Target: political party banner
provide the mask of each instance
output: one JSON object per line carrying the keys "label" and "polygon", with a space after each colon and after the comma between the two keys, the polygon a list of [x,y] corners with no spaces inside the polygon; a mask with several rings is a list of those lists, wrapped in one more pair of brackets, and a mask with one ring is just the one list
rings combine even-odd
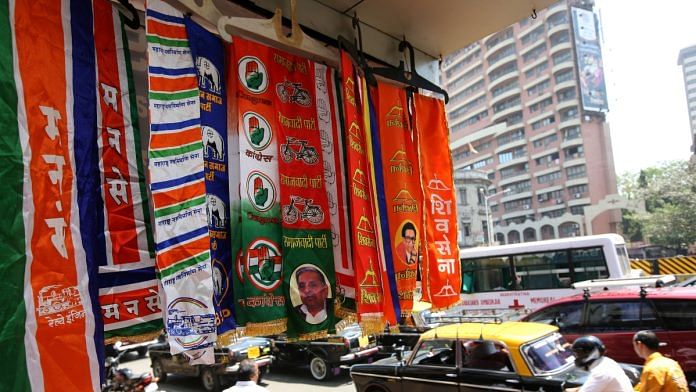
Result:
{"label": "political party banner", "polygon": [[345,157],[345,149],[343,143],[341,121],[338,98],[340,86],[336,71],[321,64],[315,63],[317,114],[323,157],[324,178],[330,216],[336,285],[335,314],[345,321],[356,321],[355,294],[355,272],[353,267],[349,236],[350,229],[348,215]]}
{"label": "political party banner", "polygon": [[278,136],[277,111],[272,103],[275,90],[271,80],[272,49],[235,36],[231,50],[230,73],[235,75],[236,108],[235,113],[240,161],[240,176],[239,191],[241,202],[240,249],[235,267],[237,285],[234,289],[235,305],[238,323],[245,326],[245,335],[269,335],[284,332],[287,327],[286,299],[284,295],[282,276],[284,272],[280,208],[280,184],[278,170]]}
{"label": "political party banner", "polygon": [[372,180],[363,114],[361,88],[362,83],[349,56],[341,51],[341,88],[343,96],[344,132],[348,174],[350,231],[355,279],[357,318],[365,334],[382,332],[386,324],[384,309],[385,299],[383,291],[383,280],[380,256],[378,249],[379,240],[373,204]]}
{"label": "political party banner", "polygon": [[192,363],[214,363],[213,345],[216,340],[215,310],[213,303],[213,284],[210,255],[210,240],[206,215],[206,192],[204,180],[204,152],[201,134],[200,105],[197,73],[189,46],[182,13],[160,0],[149,0],[146,6],[146,30],[148,43],[150,130],[149,158],[150,182],[155,214],[156,253],[157,273],[164,291],[162,295],[166,330],[172,353],[185,353]]}
{"label": "political party banner", "polygon": [[590,10],[583,9],[578,7],[571,7],[576,56],[578,73],[583,110],[587,111],[606,112],[608,109],[608,99],[604,77],[603,64],[599,38],[597,22],[594,13]]}
{"label": "political party banner", "polygon": [[199,97],[200,101],[206,196],[206,205],[211,257],[217,332],[219,340],[224,339],[224,335],[234,335],[236,324],[233,316],[234,302],[231,279],[234,273],[232,258],[230,220],[228,162],[227,113],[225,79],[225,66],[224,49],[221,39],[186,17],[186,28],[198,78]]}
{"label": "political party banner", "polygon": [[377,192],[380,204],[384,205],[382,225],[384,232],[388,232],[388,247],[385,253],[387,265],[391,265],[393,269],[393,276],[399,302],[400,316],[405,317],[409,315],[413,307],[413,296],[415,292],[422,234],[419,230],[422,226],[422,193],[420,187],[420,173],[417,153],[408,113],[408,104],[405,90],[389,84],[379,82],[376,92],[379,132],[375,145],[379,144],[379,149],[374,153],[380,156],[381,169],[376,176],[383,192]]}
{"label": "political party banner", "polygon": [[[129,341],[150,340],[160,334],[163,326],[154,265],[154,248],[141,150],[139,126],[128,46],[121,15],[111,2],[104,0],[94,1],[94,26],[94,37],[96,48],[97,90],[97,133],[93,137],[98,145],[98,163],[101,193],[98,201],[103,207],[103,213],[99,217],[100,227],[94,227],[95,237],[89,242],[101,251],[95,253],[99,263],[99,298],[103,320],[104,337],[107,343],[112,343],[123,337],[128,337]],[[81,179],[88,179],[89,175],[81,175]]]}
{"label": "political party banner", "polygon": [[459,260],[459,251],[457,239],[458,231],[455,192],[453,176],[452,161],[449,148],[448,130],[443,101],[438,99],[424,96],[416,93],[413,98],[414,118],[421,172],[421,184],[423,192],[423,221],[425,248],[421,269],[423,300],[431,303],[434,309],[444,309],[452,306],[460,301],[459,288],[461,286],[461,268]]}
{"label": "political party banner", "polygon": [[91,134],[91,158],[96,158],[96,96],[91,3],[86,1],[37,1],[32,2],[3,2],[0,6],[0,60],[2,87],[0,97],[3,107],[1,142],[3,147],[1,179],[3,184],[0,206],[3,210],[0,237],[1,261],[4,283],[0,289],[4,305],[0,309],[3,326],[3,342],[0,352],[4,365],[0,381],[4,390],[56,391],[61,390],[96,391],[100,389],[100,374],[95,338],[95,292],[88,287],[94,283],[96,267],[82,245],[91,233],[83,232],[81,211],[96,211],[95,205],[87,205],[92,199],[77,186],[79,173],[91,172],[98,191],[98,170],[93,160],[78,156],[78,136]]}
{"label": "political party banner", "polygon": [[[322,144],[318,122],[318,110],[326,111],[328,107],[324,100],[321,107],[317,106],[316,91],[327,88],[325,73],[317,78],[313,61],[274,49],[270,67],[273,102],[277,115],[277,125],[279,162],[281,215],[282,219],[284,281],[288,314],[288,337],[309,340],[323,337],[335,331],[336,321],[334,315],[335,280],[331,226],[327,196],[325,187]],[[331,113],[323,113],[325,117]]]}

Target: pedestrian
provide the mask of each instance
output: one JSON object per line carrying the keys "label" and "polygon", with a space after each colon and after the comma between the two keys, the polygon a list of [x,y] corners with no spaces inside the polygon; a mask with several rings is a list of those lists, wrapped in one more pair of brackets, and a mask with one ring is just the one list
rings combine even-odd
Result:
{"label": "pedestrian", "polygon": [[658,351],[660,343],[659,339],[654,332],[648,331],[638,331],[633,338],[633,348],[637,355],[645,360],[644,365],[639,384],[635,386],[635,391],[646,392],[688,392],[688,385],[683,371],[678,363],[672,359],[665,357]]}
{"label": "pedestrian", "polygon": [[565,392],[632,392],[633,390],[631,383],[628,377],[617,362],[608,357],[604,356],[605,347],[599,338],[590,335],[577,338],[572,345],[572,349],[575,355],[575,365],[591,373],[581,387],[577,388],[568,388]]}
{"label": "pedestrian", "polygon": [[237,381],[234,386],[225,390],[224,392],[266,392],[265,388],[258,385],[257,383],[259,376],[259,371],[258,367],[254,361],[249,359],[245,359],[240,362]]}

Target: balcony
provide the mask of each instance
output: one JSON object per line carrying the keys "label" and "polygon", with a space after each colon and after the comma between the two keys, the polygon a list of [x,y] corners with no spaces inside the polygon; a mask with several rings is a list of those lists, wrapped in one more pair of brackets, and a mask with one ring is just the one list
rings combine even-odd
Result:
{"label": "balcony", "polygon": [[483,79],[485,73],[481,72],[475,75],[474,75],[469,79],[461,84],[454,87],[448,85],[448,94],[453,97],[460,92],[475,84],[477,82]]}
{"label": "balcony", "polygon": [[492,90],[504,83],[511,80],[511,79],[515,79],[519,77],[520,73],[518,69],[514,69],[504,74],[499,76],[495,79],[491,80],[489,78],[488,90]]}
{"label": "balcony", "polygon": [[555,25],[552,27],[548,28],[547,32],[547,36],[550,37],[555,34],[564,30],[568,30],[570,27],[570,25],[568,21],[564,21]]}
{"label": "balcony", "polygon": [[563,149],[574,146],[583,144],[583,140],[581,136],[572,139],[569,139],[564,141],[560,144],[560,148]]}
{"label": "balcony", "polygon": [[525,155],[518,157],[516,157],[507,162],[503,163],[499,163],[496,168],[498,170],[517,165],[522,163],[526,163],[528,159],[528,158],[526,154]]}
{"label": "balcony", "polygon": [[574,87],[576,84],[576,82],[574,78],[569,79],[571,80],[567,80],[562,82],[555,85],[553,90],[555,94],[556,93],[562,90],[570,87]]}
{"label": "balcony", "polygon": [[521,181],[527,180],[531,180],[531,176],[532,175],[527,172],[521,172],[518,174],[516,174],[512,177],[508,177],[499,181],[497,185],[502,188],[506,185]]}
{"label": "balcony", "polygon": [[552,95],[549,91],[531,99],[526,102],[525,105],[528,108],[533,105],[546,99],[551,97]]}
{"label": "balcony", "polygon": [[490,100],[490,106],[493,107],[498,103],[504,100],[513,96],[521,94],[521,90],[517,84],[518,83],[513,83],[511,88],[502,92],[501,92]]}
{"label": "balcony", "polygon": [[[492,74],[497,70],[514,62],[516,64],[517,57],[514,53],[499,59],[495,64],[488,67],[486,71],[486,72],[489,76],[489,80],[490,79]],[[498,76],[499,77],[503,75]]]}
{"label": "balcony", "polygon": [[499,111],[495,113],[491,116],[491,121],[494,122],[502,118],[504,118],[516,112],[521,112],[522,108],[521,103],[517,103],[517,104],[511,106],[505,109]]}
{"label": "balcony", "polygon": [[501,216],[503,220],[526,216],[532,214],[534,214],[534,211],[529,204],[528,208],[520,207],[520,209],[515,211],[506,213]]}
{"label": "balcony", "polygon": [[576,107],[580,104],[577,98],[572,98],[559,102],[556,106],[556,110],[559,111],[572,107]]}
{"label": "balcony", "polygon": [[554,54],[563,50],[571,49],[572,47],[570,43],[571,42],[563,42],[552,46],[549,52],[549,55],[553,56]]}
{"label": "balcony", "polygon": [[521,137],[520,139],[509,142],[501,145],[497,148],[494,150],[494,154],[496,154],[502,151],[518,147],[524,146],[528,143],[524,137]]}
{"label": "balcony", "polygon": [[570,200],[568,202],[568,206],[570,207],[580,205],[587,205],[591,204],[591,199],[588,197],[584,198],[582,198]]}
{"label": "balcony", "polygon": [[559,13],[567,10],[567,6],[566,6],[565,2],[559,2],[547,9],[546,14],[546,20]]}
{"label": "balcony", "polygon": [[565,186],[568,187],[579,185],[587,185],[589,182],[587,178],[583,178],[568,180],[565,182]]}
{"label": "balcony", "polygon": [[575,158],[571,157],[572,158],[566,158],[563,163],[562,166],[564,168],[575,166],[583,164],[586,164],[586,160],[585,157],[579,157]]}
{"label": "balcony", "polygon": [[572,55],[570,58],[556,65],[555,65],[551,68],[552,74],[556,75],[555,74],[560,71],[568,69],[572,69],[574,65],[572,59]]}
{"label": "balcony", "polygon": [[503,40],[502,40],[493,46],[488,49],[486,53],[485,58],[487,60],[494,54],[497,52],[508,45],[514,45],[515,41],[514,35],[510,37]]}
{"label": "balcony", "polygon": [[530,70],[544,62],[548,60],[548,56],[545,54],[533,62],[526,65],[522,68],[522,72],[526,72]]}
{"label": "balcony", "polygon": [[500,203],[504,203],[509,201],[521,199],[530,198],[532,197],[532,192],[530,191],[524,191],[522,192],[505,196],[500,199]]}
{"label": "balcony", "polygon": [[559,124],[559,128],[561,129],[572,126],[579,126],[581,125],[581,121],[578,114],[578,116],[577,117],[569,119],[563,121]]}

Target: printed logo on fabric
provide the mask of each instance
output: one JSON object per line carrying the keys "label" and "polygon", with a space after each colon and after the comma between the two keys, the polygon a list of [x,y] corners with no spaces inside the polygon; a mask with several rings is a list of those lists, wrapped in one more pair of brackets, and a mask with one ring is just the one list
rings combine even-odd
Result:
{"label": "printed logo on fabric", "polygon": [[210,91],[215,94],[221,94],[222,90],[221,75],[219,71],[212,61],[205,57],[200,56],[196,60],[196,67],[198,75],[198,84],[201,89]]}
{"label": "printed logo on fabric", "polygon": [[389,111],[386,115],[386,123],[387,127],[404,128],[406,123],[407,123],[404,111],[402,107],[398,105],[394,105]]}
{"label": "printed logo on fabric", "polygon": [[[286,224],[290,225],[300,221],[307,221],[311,224],[316,225],[321,224],[324,220],[325,215],[320,206],[313,203],[313,199],[308,199],[298,196],[290,195],[290,204],[283,206],[282,213],[283,220]],[[302,206],[302,209],[301,209],[297,206]]]}
{"label": "printed logo on fabric", "polygon": [[212,229],[224,229],[228,222],[228,218],[226,210],[226,205],[221,198],[213,194],[206,194],[206,216],[207,214],[208,227]]}
{"label": "printed logo on fabric", "polygon": [[[203,313],[209,309],[205,303],[197,299],[188,297],[179,297],[170,303],[167,310],[167,332],[170,336],[175,337],[176,342],[186,349],[191,349],[196,348],[206,343],[208,337],[200,335],[216,333],[215,320],[215,316],[211,313]],[[192,309],[200,309],[198,313],[190,314]],[[188,339],[182,338],[188,336],[192,337]]]}
{"label": "printed logo on fabric", "polygon": [[260,94],[266,91],[268,87],[268,74],[265,65],[258,58],[251,56],[244,56],[239,60],[238,67],[238,74],[239,80],[246,90],[254,94]]}
{"label": "printed logo on fabric", "polygon": [[276,92],[282,103],[293,103],[305,107],[311,106],[312,102],[311,96],[308,90],[303,88],[301,83],[297,82],[286,81],[276,84]]}
{"label": "printed logo on fabric", "polygon": [[[49,285],[42,288],[37,295],[37,311],[39,316],[47,320],[49,327],[61,326],[66,324],[70,324],[77,319],[83,319],[85,316],[77,286],[64,287],[61,285]],[[53,314],[53,318],[49,317]]]}
{"label": "printed logo on fabric", "polygon": [[263,151],[269,146],[272,140],[273,133],[269,123],[263,116],[253,112],[246,112],[243,116],[243,125],[246,137],[252,148],[257,151]]}
{"label": "printed logo on fabric", "polygon": [[223,163],[225,155],[223,138],[217,130],[210,126],[204,125],[201,127],[202,135],[204,158],[213,159]]}
{"label": "printed logo on fabric", "polygon": [[246,257],[245,266],[253,285],[263,291],[270,292],[276,289],[282,281],[282,257],[279,246],[272,241],[266,238],[258,238],[250,244],[245,253]]}
{"label": "printed logo on fabric", "polygon": [[411,195],[409,191],[405,189],[401,189],[398,193],[393,199],[393,205],[392,209],[394,213],[414,213],[418,212],[418,204],[416,199]]}
{"label": "printed logo on fabric", "polygon": [[247,178],[247,197],[253,207],[260,212],[265,212],[271,209],[275,203],[276,197],[276,187],[270,178],[265,174],[258,171],[252,171]]}

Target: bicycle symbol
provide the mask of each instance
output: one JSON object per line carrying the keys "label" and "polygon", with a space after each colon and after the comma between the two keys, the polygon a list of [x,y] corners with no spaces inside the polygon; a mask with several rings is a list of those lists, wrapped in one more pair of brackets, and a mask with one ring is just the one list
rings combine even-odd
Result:
{"label": "bicycle symbol", "polygon": [[316,163],[319,159],[319,154],[315,147],[307,145],[308,141],[286,136],[286,143],[281,144],[281,153],[283,160],[287,163],[293,160],[302,160],[306,163],[311,165]]}
{"label": "bicycle symbol", "polygon": [[[313,200],[311,199],[306,199],[299,196],[291,196],[291,201],[289,205],[285,205],[282,212],[283,220],[286,224],[293,224],[300,220],[306,220],[312,224],[317,225],[323,222],[324,218],[324,213],[321,209],[320,206],[312,204]],[[300,210],[296,205],[302,205],[304,206],[303,210]]]}
{"label": "bicycle symbol", "polygon": [[279,97],[283,103],[295,103],[302,106],[307,107],[311,106],[311,98],[308,90],[301,88],[302,84],[298,82],[291,82],[287,80],[283,82],[276,85],[276,91]]}

